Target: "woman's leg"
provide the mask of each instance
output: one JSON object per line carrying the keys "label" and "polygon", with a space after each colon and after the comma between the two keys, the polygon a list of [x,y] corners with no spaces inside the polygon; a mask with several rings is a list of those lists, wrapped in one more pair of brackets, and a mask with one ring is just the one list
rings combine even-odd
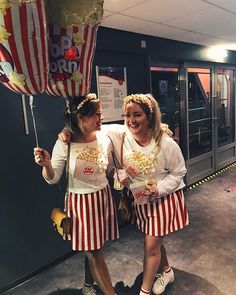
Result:
{"label": "woman's leg", "polygon": [[97,250],[89,251],[84,252],[88,260],[89,268],[94,279],[103,293],[105,295],[115,295],[108,269],[104,259],[103,253],[101,249]]}
{"label": "woman's leg", "polygon": [[159,268],[160,273],[161,272],[163,272],[169,269],[170,268],[167,256],[165,247],[164,246],[162,242],[161,249],[161,260]]}
{"label": "woman's leg", "polygon": [[147,291],[150,292],[153,285],[157,270],[158,270],[160,264],[161,258],[161,249],[162,239],[159,237],[145,235],[144,250],[144,257],[143,274],[143,278],[142,289]]}
{"label": "woman's leg", "polygon": [[85,285],[88,286],[92,286],[94,282],[94,279],[93,278],[90,270],[87,256],[85,254]]}

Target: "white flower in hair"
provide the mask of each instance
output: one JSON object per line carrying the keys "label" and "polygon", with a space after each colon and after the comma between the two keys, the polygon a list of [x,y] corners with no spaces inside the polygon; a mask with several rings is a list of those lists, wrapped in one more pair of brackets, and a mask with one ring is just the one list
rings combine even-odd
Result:
{"label": "white flower in hair", "polygon": [[77,109],[78,110],[82,108],[85,103],[90,101],[95,100],[97,99],[97,95],[94,93],[90,93],[86,95],[84,99],[83,99],[81,103],[78,104]]}

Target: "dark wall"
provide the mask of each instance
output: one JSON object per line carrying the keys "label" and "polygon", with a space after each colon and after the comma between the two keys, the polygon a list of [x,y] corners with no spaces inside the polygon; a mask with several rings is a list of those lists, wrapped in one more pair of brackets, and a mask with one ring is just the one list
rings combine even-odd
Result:
{"label": "dark wall", "polygon": [[[30,134],[26,136],[22,108],[21,95],[12,92],[0,84],[0,102],[1,110],[0,123],[2,128],[1,141],[1,153],[0,178],[1,188],[0,197],[1,201],[0,212],[0,234],[1,238],[0,247],[0,289],[6,285],[42,267],[51,262],[63,254],[68,252],[70,248],[68,244],[62,241],[54,230],[50,218],[50,212],[53,207],[62,203],[63,197],[63,193],[57,193],[57,186],[48,186],[41,176],[41,168],[34,163],[33,154],[33,149],[36,145],[35,138],[32,127],[32,121],[27,97],[27,114],[29,122]],[[46,95],[39,95],[34,97],[34,110],[40,145],[46,147],[50,152],[59,131],[63,125],[62,112],[64,108],[64,99],[60,98],[50,97]]]}
{"label": "dark wall", "polygon": [[[0,234],[1,238],[0,247],[0,290],[20,278],[41,268],[70,251],[70,243],[64,241],[53,231],[50,216],[51,209],[63,201],[64,180],[62,186],[62,192],[58,193],[56,186],[50,186],[41,178],[41,169],[34,163],[33,154],[33,149],[35,145],[35,139],[29,106],[27,102],[27,114],[30,126],[30,135],[25,135],[21,96],[12,92],[0,84],[0,102],[1,114],[0,118],[1,134],[1,159],[0,172],[1,190],[0,197],[1,201],[0,212]],[[204,47],[131,33],[104,28],[99,28],[96,53],[94,59],[91,90],[96,92],[95,65],[110,66],[123,66],[127,68],[128,93],[143,92],[150,92],[150,74],[149,70],[150,60],[177,61],[191,60],[206,61],[203,53]],[[34,110],[40,145],[51,151],[52,147],[63,125],[62,113],[66,103],[63,98],[49,96],[43,94],[34,97]],[[235,53],[231,53],[227,62],[232,63],[236,61]],[[141,40],[146,40],[147,48],[140,48]],[[59,194],[60,201],[56,200]]]}

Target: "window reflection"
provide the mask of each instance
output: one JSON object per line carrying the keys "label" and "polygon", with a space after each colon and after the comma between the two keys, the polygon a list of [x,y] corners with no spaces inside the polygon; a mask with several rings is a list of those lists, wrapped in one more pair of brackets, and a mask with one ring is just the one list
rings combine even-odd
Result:
{"label": "window reflection", "polygon": [[188,70],[188,103],[189,125],[189,157],[192,158],[199,156],[212,150],[212,115],[211,111],[210,78],[210,69],[190,68]]}

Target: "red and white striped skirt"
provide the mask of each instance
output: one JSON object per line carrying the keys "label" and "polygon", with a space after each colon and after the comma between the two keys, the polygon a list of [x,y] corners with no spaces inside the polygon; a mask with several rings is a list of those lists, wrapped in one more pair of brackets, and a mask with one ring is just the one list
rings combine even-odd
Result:
{"label": "red and white striped skirt", "polygon": [[187,210],[185,205],[183,192],[181,189],[171,194],[157,199],[155,202],[146,204],[138,205],[134,202],[132,203],[134,216],[133,217],[133,223],[137,224],[138,228],[146,234],[153,236],[164,236],[170,233],[178,230],[183,228],[189,224],[189,219]]}
{"label": "red and white striped skirt", "polygon": [[71,235],[70,239],[72,240],[72,249],[76,251],[83,251],[100,249],[104,245],[105,241],[117,239],[119,238],[119,233],[116,210],[109,186],[108,186],[103,189],[94,193],[82,194],[71,193],[70,191],[65,201],[65,207],[71,220]]}

